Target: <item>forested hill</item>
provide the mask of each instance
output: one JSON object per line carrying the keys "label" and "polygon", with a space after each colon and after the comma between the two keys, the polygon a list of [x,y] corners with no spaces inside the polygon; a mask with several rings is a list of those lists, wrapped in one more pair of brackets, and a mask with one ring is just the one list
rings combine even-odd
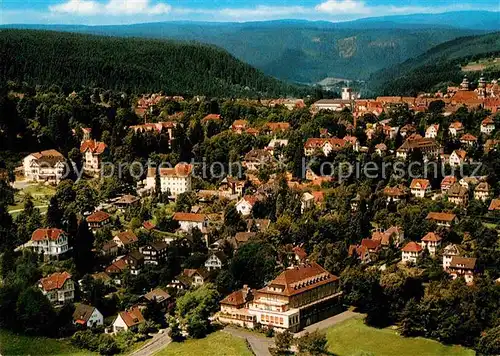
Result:
{"label": "forested hill", "polygon": [[107,37],[47,31],[23,30],[0,30],[0,80],[24,81],[34,84],[57,85],[73,87],[80,86],[102,87],[137,92],[163,91],[170,94],[224,96],[241,96],[248,97],[296,94],[297,88],[267,76],[249,65],[238,60],[223,50],[207,45],[159,40]]}
{"label": "forested hill", "polygon": [[419,56],[406,61],[401,64],[380,71],[371,76],[370,81],[371,86],[377,94],[390,95],[414,95],[419,92],[434,90],[448,83],[459,83],[466,73],[475,80],[484,72],[486,77],[496,78],[500,76],[500,66],[493,66],[481,71],[464,73],[461,67],[472,61],[483,59],[500,57],[500,32],[483,35],[462,37],[441,44],[431,49]]}

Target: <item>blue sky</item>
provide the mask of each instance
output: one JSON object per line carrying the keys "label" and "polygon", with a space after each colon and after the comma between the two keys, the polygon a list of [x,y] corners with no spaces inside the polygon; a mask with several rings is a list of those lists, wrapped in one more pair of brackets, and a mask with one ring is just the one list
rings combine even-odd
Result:
{"label": "blue sky", "polygon": [[432,0],[398,0],[268,0],[74,0],[0,0],[0,24],[15,23],[86,24],[90,25],[105,24],[121,24],[145,22],[180,20],[213,21],[255,21],[287,18],[315,20],[343,21],[366,17],[407,14],[412,13],[434,13],[465,10],[481,10],[500,11],[500,0],[456,0],[452,1]]}

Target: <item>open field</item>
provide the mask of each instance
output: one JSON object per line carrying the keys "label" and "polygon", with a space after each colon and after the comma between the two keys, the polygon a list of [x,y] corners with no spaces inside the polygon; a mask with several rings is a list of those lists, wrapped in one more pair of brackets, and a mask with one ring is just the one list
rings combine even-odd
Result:
{"label": "open field", "polygon": [[421,338],[406,338],[399,335],[396,331],[389,329],[378,329],[366,326],[361,318],[355,318],[343,322],[326,330],[328,341],[328,350],[336,355],[343,356],[359,355],[382,356],[412,356],[416,355],[425,356],[471,356],[476,355],[474,351],[458,346],[447,346],[432,340]]}
{"label": "open field", "polygon": [[40,212],[42,213],[46,212],[50,199],[55,193],[55,188],[53,187],[40,184],[24,184],[15,188],[19,189],[16,193],[14,199],[15,200],[14,204],[9,206],[8,210],[14,217],[22,211],[23,207],[23,202],[24,196],[28,194],[32,196],[35,207],[39,208]]}
{"label": "open field", "polygon": [[201,339],[190,339],[180,343],[172,343],[163,350],[156,354],[155,356],[189,356],[193,355],[214,356],[251,356],[252,354],[248,349],[243,339],[235,337],[223,332],[218,331],[209,335],[205,338]]}
{"label": "open field", "polygon": [[5,356],[16,355],[59,355],[76,356],[93,355],[89,351],[76,348],[69,343],[69,341],[63,340],[65,341],[40,337],[32,337],[17,335],[11,332],[3,330],[0,330],[0,354]]}
{"label": "open field", "polygon": [[468,63],[466,66],[462,67],[462,71],[467,72],[483,71],[486,69],[500,69],[500,58],[494,58],[496,59],[489,58],[488,59],[478,60],[480,61],[472,62]]}

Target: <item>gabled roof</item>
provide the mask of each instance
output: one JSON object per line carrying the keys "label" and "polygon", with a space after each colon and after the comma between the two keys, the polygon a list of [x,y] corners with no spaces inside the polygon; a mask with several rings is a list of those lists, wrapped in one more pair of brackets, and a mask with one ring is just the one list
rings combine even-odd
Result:
{"label": "gabled roof", "polygon": [[466,269],[473,270],[474,270],[476,262],[476,258],[461,257],[459,256],[453,256],[450,263],[450,268]]}
{"label": "gabled roof", "polygon": [[53,290],[57,289],[61,289],[63,287],[67,280],[71,279],[71,275],[67,272],[66,271],[62,272],[59,272],[51,274],[46,277],[41,279],[40,282],[42,289],[47,292]]}
{"label": "gabled roof", "polygon": [[103,211],[96,211],[87,217],[87,222],[98,223],[98,222],[102,222],[110,218],[110,215],[107,213]]}
{"label": "gabled roof", "polygon": [[494,125],[494,120],[490,117],[489,117],[485,119],[481,122],[482,126],[485,126]]}
{"label": "gabled roof", "polygon": [[475,189],[476,192],[489,192],[491,189],[490,185],[486,182],[482,182],[478,184]]}
{"label": "gabled roof", "polygon": [[118,233],[115,237],[121,241],[123,245],[128,245],[133,243],[138,242],[138,237],[131,231],[125,231]]}
{"label": "gabled roof", "polygon": [[441,182],[441,187],[448,187],[452,185],[457,182],[457,180],[455,176],[445,176]]}
{"label": "gabled roof", "polygon": [[442,240],[442,238],[437,234],[433,232],[428,232],[421,240],[421,241],[428,242],[438,242]]}
{"label": "gabled roof", "polygon": [[438,212],[429,212],[426,218],[427,219],[429,220],[442,221],[452,222],[456,217],[456,215],[452,213]]}
{"label": "gabled roof", "polygon": [[93,140],[88,140],[81,143],[80,150],[81,153],[84,153],[88,151],[95,155],[99,155],[103,153],[107,149],[107,145],[103,142],[101,142]]}
{"label": "gabled roof", "polygon": [[423,249],[419,244],[413,241],[407,243],[402,249],[403,252],[421,252]]}
{"label": "gabled roof", "polygon": [[429,186],[430,188],[430,184],[429,180],[425,179],[416,179],[416,178],[412,180],[410,187],[412,189],[421,189],[426,190]]}
{"label": "gabled roof", "polygon": [[114,203],[117,204],[132,204],[140,200],[140,198],[129,194],[126,194],[117,199]]}
{"label": "gabled roof", "polygon": [[488,210],[491,211],[499,211],[500,209],[500,199],[493,199],[490,204]]}
{"label": "gabled roof", "polygon": [[462,198],[462,197],[466,197],[468,194],[467,188],[458,183],[454,183],[449,189],[447,193],[449,195],[447,196]]}
{"label": "gabled roof", "polygon": [[121,312],[120,311],[119,315],[128,327],[131,327],[139,324],[145,321],[145,320],[140,310],[137,306],[130,308],[130,310]]}
{"label": "gabled roof", "polygon": [[40,241],[47,240],[56,241],[61,235],[65,234],[63,230],[55,228],[41,228],[36,230],[32,233],[31,240],[34,241]]}
{"label": "gabled roof", "polygon": [[221,115],[219,114],[207,114],[202,120],[202,122],[213,121],[217,121],[221,120]]}
{"label": "gabled roof", "polygon": [[457,149],[452,152],[452,154],[454,153],[458,156],[460,160],[465,160],[467,153],[467,152],[463,150]]}
{"label": "gabled roof", "polygon": [[96,308],[92,306],[80,303],[78,303],[73,314],[73,320],[76,322],[80,324],[86,324],[92,315],[94,311]]}
{"label": "gabled roof", "polygon": [[469,133],[465,133],[467,134],[462,135],[460,139],[460,141],[468,141],[470,142],[475,141],[473,142],[477,141],[477,137],[476,137],[473,135]]}
{"label": "gabled roof", "polygon": [[173,215],[173,220],[180,221],[200,222],[202,222],[206,220],[206,215],[204,214],[186,213],[180,212],[178,212]]}
{"label": "gabled roof", "polygon": [[[178,163],[175,167],[171,168],[159,168],[158,173],[161,177],[187,177],[192,174],[193,169],[193,165],[185,163]],[[153,167],[148,169],[148,174],[147,172],[148,177],[155,177],[157,172],[156,168]]]}
{"label": "gabled roof", "polygon": [[381,245],[381,240],[373,239],[362,239],[361,244],[361,246],[363,246],[370,250],[377,250]]}
{"label": "gabled roof", "polygon": [[463,124],[461,122],[457,121],[454,122],[449,125],[449,128],[456,129],[454,130],[459,130],[463,129]]}
{"label": "gabled roof", "polygon": [[155,288],[157,289],[152,290],[144,295],[144,298],[150,301],[158,302],[162,302],[171,298],[171,296],[164,290],[160,288]]}

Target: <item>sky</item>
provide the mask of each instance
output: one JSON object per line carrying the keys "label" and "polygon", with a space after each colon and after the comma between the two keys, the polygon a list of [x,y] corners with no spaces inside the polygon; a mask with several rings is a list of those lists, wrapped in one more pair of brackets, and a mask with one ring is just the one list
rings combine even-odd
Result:
{"label": "sky", "polygon": [[241,22],[280,19],[296,19],[338,21],[346,21],[360,18],[417,13],[438,13],[452,11],[479,10],[500,11],[500,0],[391,0],[245,0],[49,0],[0,0],[0,24],[75,24],[96,25],[188,20],[195,21]]}

